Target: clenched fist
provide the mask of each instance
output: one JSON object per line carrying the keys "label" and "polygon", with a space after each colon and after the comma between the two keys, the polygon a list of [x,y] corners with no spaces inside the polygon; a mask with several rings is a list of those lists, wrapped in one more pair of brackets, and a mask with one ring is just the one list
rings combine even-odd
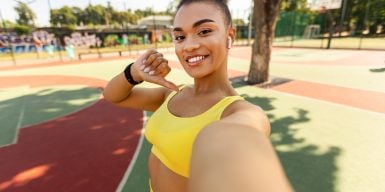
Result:
{"label": "clenched fist", "polygon": [[135,81],[145,81],[157,84],[165,87],[172,90],[178,91],[178,87],[173,83],[165,79],[167,75],[171,70],[168,64],[168,61],[164,58],[162,54],[158,52],[154,49],[149,49],[139,57],[133,65],[131,69],[131,73]]}

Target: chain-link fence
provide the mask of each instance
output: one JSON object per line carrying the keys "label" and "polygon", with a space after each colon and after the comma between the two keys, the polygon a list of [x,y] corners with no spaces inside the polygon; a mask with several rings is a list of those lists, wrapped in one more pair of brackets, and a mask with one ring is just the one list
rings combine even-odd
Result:
{"label": "chain-link fence", "polygon": [[[296,47],[327,48],[361,49],[368,49],[385,50],[385,31],[382,25],[380,24],[375,25],[368,22],[363,22],[365,25],[360,27],[350,22],[347,17],[342,23],[347,23],[351,25],[341,25],[329,17],[327,12],[318,14],[313,14],[297,12],[281,12],[276,25],[275,38],[273,45],[275,46]],[[376,20],[375,18],[371,20]]]}

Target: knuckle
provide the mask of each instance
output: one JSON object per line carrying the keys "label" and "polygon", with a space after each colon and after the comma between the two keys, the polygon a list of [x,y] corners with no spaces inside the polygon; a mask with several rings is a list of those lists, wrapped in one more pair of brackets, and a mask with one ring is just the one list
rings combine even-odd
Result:
{"label": "knuckle", "polygon": [[159,63],[163,62],[164,58],[160,57],[159,57],[155,60]]}
{"label": "knuckle", "polygon": [[149,56],[147,60],[150,62],[151,62],[157,57],[153,54]]}

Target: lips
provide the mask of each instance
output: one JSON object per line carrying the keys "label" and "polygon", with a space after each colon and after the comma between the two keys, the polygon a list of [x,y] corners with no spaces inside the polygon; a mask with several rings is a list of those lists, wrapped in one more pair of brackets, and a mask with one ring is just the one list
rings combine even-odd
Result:
{"label": "lips", "polygon": [[195,65],[201,62],[206,58],[209,56],[207,55],[196,55],[194,56],[190,56],[186,58],[188,59],[184,60],[190,65]]}

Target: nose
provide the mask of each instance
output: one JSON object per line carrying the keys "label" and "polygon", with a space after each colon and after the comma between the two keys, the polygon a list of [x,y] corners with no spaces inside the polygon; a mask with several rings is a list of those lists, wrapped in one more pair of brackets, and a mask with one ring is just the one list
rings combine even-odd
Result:
{"label": "nose", "polygon": [[200,47],[200,43],[193,38],[187,38],[186,37],[185,42],[183,49],[184,51],[188,51],[189,52],[199,48]]}

